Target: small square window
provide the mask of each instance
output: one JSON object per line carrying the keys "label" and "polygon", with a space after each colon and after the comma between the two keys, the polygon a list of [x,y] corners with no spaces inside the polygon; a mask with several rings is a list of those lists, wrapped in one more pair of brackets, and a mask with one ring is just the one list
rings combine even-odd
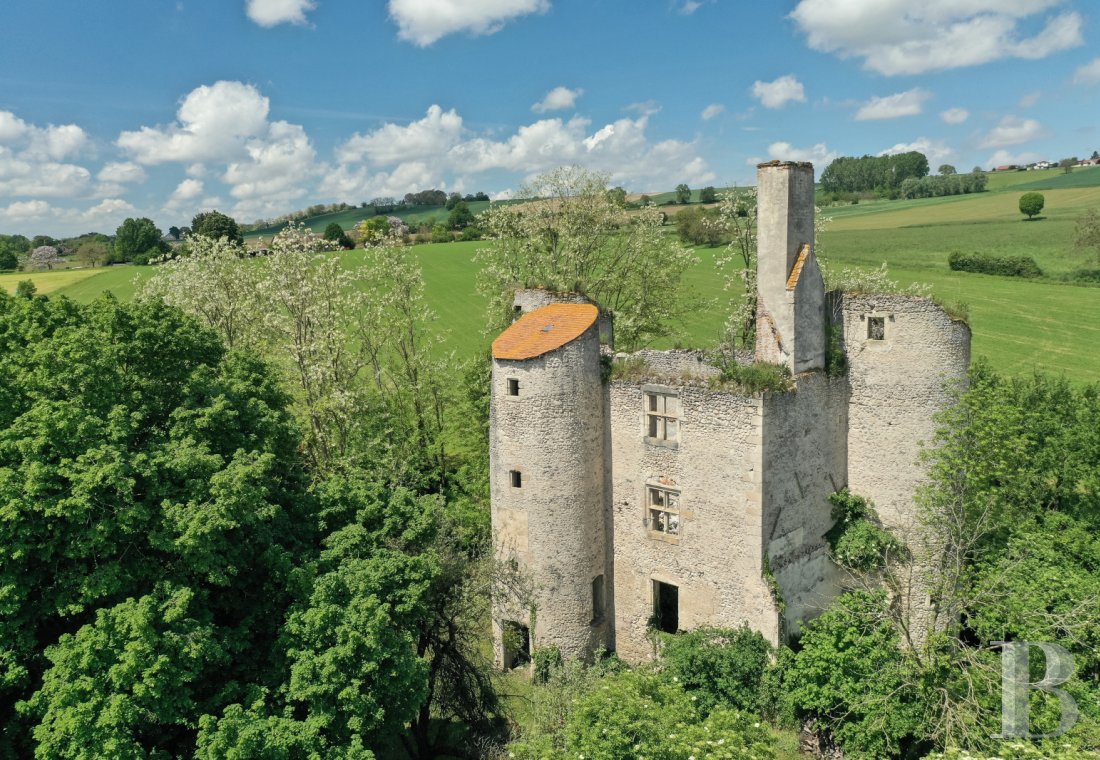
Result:
{"label": "small square window", "polygon": [[509,378],[507,381],[507,385],[508,395],[513,396],[519,396],[519,392],[520,384],[518,379],[514,378]]}
{"label": "small square window", "polygon": [[645,393],[645,406],[647,422],[646,436],[652,439],[670,441],[678,441],[678,427],[680,406],[679,399],[676,395],[657,393]]}
{"label": "small square window", "polygon": [[509,474],[511,486],[514,488],[522,488],[522,475],[520,471],[516,470],[510,470]]}
{"label": "small square window", "polygon": [[650,531],[671,536],[679,536],[680,520],[680,494],[678,490],[654,486],[647,486],[647,513],[646,520]]}
{"label": "small square window", "polygon": [[885,317],[876,317],[872,316],[867,318],[867,336],[868,340],[875,340],[880,341],[885,339]]}

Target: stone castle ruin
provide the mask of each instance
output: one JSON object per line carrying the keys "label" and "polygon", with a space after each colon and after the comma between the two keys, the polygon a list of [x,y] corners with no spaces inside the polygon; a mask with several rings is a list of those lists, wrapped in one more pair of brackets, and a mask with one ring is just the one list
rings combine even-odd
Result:
{"label": "stone castle ruin", "polygon": [[[843,573],[830,560],[824,535],[832,526],[829,495],[844,487],[873,500],[884,524],[904,535],[913,523],[914,493],[920,482],[919,442],[933,439],[935,412],[950,401],[949,383],[964,379],[970,356],[970,330],[923,296],[827,294],[814,250],[814,169],[807,163],[771,162],[758,167],[758,314],[756,358],[790,367],[793,390],[751,394],[707,381],[719,374],[697,351],[641,351],[631,360],[647,368],[641,379],[606,379],[612,327],[598,307],[579,296],[522,290],[516,297],[517,320],[494,341],[490,432],[492,521],[498,554],[532,580],[531,600],[500,593],[493,603],[497,665],[507,668],[524,661],[535,647],[556,646],[565,657],[587,658],[600,647],[635,662],[652,656],[649,627],[668,631],[747,624],[775,643],[824,609],[841,588]],[[846,374],[826,374],[827,335],[832,333],[847,360]]]}

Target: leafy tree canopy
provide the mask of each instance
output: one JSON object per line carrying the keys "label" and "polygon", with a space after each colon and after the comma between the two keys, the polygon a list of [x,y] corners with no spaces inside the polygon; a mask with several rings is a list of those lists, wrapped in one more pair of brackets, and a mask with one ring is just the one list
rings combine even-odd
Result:
{"label": "leafy tree canopy", "polygon": [[190,234],[203,236],[218,240],[224,237],[233,243],[243,244],[243,238],[238,223],[232,218],[215,210],[207,212],[200,212],[193,217]]}
{"label": "leafy tree canopy", "polygon": [[1045,205],[1045,198],[1041,193],[1035,192],[1029,192],[1022,194],[1019,200],[1019,208],[1021,213],[1026,214],[1029,220],[1040,214]]}

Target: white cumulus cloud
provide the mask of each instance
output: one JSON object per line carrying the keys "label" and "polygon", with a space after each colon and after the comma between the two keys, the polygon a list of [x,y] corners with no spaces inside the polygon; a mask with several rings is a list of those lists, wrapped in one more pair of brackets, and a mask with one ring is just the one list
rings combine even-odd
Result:
{"label": "white cumulus cloud", "polygon": [[940,117],[942,121],[948,124],[955,125],[963,123],[969,118],[970,113],[967,109],[959,107],[954,107],[940,112]]}
{"label": "white cumulus cloud", "polygon": [[[780,141],[771,143],[767,150],[769,159],[784,161],[804,161],[813,163],[817,168],[822,168],[832,162],[838,155],[837,151],[828,149],[827,144],[819,143],[807,148],[800,148],[793,146],[790,142]],[[762,158],[754,157],[747,160],[750,165],[755,165],[762,162]]]}
{"label": "white cumulus cloud", "polygon": [[245,140],[262,134],[267,126],[269,102],[254,86],[235,81],[219,81],[214,84],[198,87],[184,98],[177,112],[177,122],[163,127],[142,127],[139,131],[122,131],[117,141],[118,146],[133,156],[138,163],[149,165],[170,162],[229,161],[243,153]]}
{"label": "white cumulus cloud", "polygon": [[771,109],[781,108],[790,102],[805,102],[804,85],[793,75],[785,75],[771,82],[755,81],[752,88],[752,95],[759,100],[764,107]]}
{"label": "white cumulus cloud", "polygon": [[985,135],[979,144],[980,148],[995,148],[1020,144],[1045,136],[1046,131],[1039,121],[1032,119],[1024,119],[1013,116],[1006,116],[990,132]]}
{"label": "white cumulus cloud", "polygon": [[146,178],[146,173],[142,167],[132,162],[112,162],[103,166],[95,178],[101,182],[120,183],[143,182]]}
{"label": "white cumulus cloud", "polygon": [[138,210],[130,203],[122,199],[113,198],[104,200],[81,213],[81,217],[84,221],[101,223],[116,222],[115,226],[123,221],[125,217],[133,214]]}
{"label": "white cumulus cloud", "polygon": [[942,140],[936,141],[926,137],[919,137],[911,143],[899,143],[879,153],[879,155],[893,155],[915,151],[924,154],[933,170],[942,164],[952,162],[955,158],[955,152]]}
{"label": "white cumulus cloud", "polygon": [[497,32],[507,23],[519,17],[535,13],[544,13],[550,9],[550,0],[389,0],[389,14],[398,26],[400,38],[422,47],[428,46],[447,35],[460,32],[466,32],[476,35],[487,35]]}
{"label": "white cumulus cloud", "polygon": [[444,112],[440,106],[434,104],[428,108],[424,118],[403,126],[389,122],[376,130],[363,134],[354,135],[337,149],[336,157],[342,164],[367,159],[378,164],[388,165],[409,161],[441,158],[450,148],[458,143],[463,133],[463,119],[454,109]]}
{"label": "white cumulus cloud", "polygon": [[0,219],[10,222],[22,222],[40,219],[55,215],[59,212],[47,202],[39,200],[13,202],[6,207],[0,208]]}
{"label": "white cumulus cloud", "polygon": [[1012,165],[1026,165],[1040,160],[1044,157],[1036,152],[1027,151],[1023,152],[1012,152],[1002,149],[994,152],[987,161],[987,165],[992,167]]}
{"label": "white cumulus cloud", "polygon": [[1100,83],[1100,56],[1088,63],[1077,68],[1075,72],[1073,80],[1075,84],[1087,85]]}
{"label": "white cumulus cloud", "polygon": [[924,101],[931,97],[931,93],[920,88],[910,90],[883,97],[873,97],[866,103],[860,107],[855,116],[855,120],[880,120],[891,119],[921,114]]}
{"label": "white cumulus cloud", "polygon": [[316,3],[311,0],[247,0],[246,11],[249,18],[257,24],[263,27],[271,27],[284,23],[303,25],[307,23],[306,13],[315,9]]}
{"label": "white cumulus cloud", "polygon": [[1076,11],[1062,12],[1048,19],[1042,29],[1029,36],[1020,30],[1020,21],[1065,4],[1065,0],[925,0],[918,4],[904,0],[801,0],[790,15],[806,37],[808,45],[813,49],[836,54],[841,57],[861,59],[865,68],[889,76],[921,73],[982,64],[1007,58],[1040,59],[1055,52],[1082,45],[1083,17]]}
{"label": "white cumulus cloud", "polygon": [[704,121],[708,121],[716,117],[725,111],[725,106],[720,104],[711,104],[704,108],[700,115]]}
{"label": "white cumulus cloud", "polygon": [[583,94],[584,90],[579,88],[574,90],[563,86],[558,86],[553,89],[540,101],[532,106],[531,110],[537,113],[569,109],[574,107],[577,99]]}

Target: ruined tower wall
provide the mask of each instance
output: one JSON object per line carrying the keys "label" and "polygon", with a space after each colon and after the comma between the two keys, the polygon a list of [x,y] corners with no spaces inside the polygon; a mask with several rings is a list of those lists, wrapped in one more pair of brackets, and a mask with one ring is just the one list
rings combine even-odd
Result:
{"label": "ruined tower wall", "polygon": [[[604,494],[605,463],[604,404],[598,327],[594,324],[580,337],[549,353],[524,361],[493,360],[490,436],[490,481],[494,538],[502,558],[513,557],[534,583],[535,613],[532,634],[534,646],[558,646],[565,657],[587,658],[595,648],[608,644],[608,616],[593,618],[593,580],[602,575],[609,586]],[[530,626],[531,613],[527,607],[510,599],[498,599],[494,617],[498,665],[502,657],[501,620],[509,620]],[[519,381],[519,395],[508,395],[508,379]],[[521,486],[513,486],[511,471],[520,473]]]}
{"label": "ruined tower wall", "polygon": [[[952,402],[949,386],[964,382],[970,358],[970,330],[964,323],[950,319],[945,311],[927,298],[901,295],[850,295],[843,298],[844,341],[851,392],[849,404],[848,483],[853,492],[873,499],[883,523],[905,536],[911,534],[915,520],[914,493],[926,475],[918,460],[920,444],[931,444],[937,427],[935,413]],[[881,340],[875,332],[882,327]]]}
{"label": "ruined tower wall", "polygon": [[809,163],[772,161],[758,166],[757,251],[758,293],[756,358],[760,360],[787,364],[795,374],[824,367],[825,337],[825,313],[824,290],[819,269],[812,251],[814,236],[814,184],[813,167]]}
{"label": "ruined tower wall", "polygon": [[[763,404],[760,399],[690,385],[677,387],[615,380],[608,387],[611,439],[613,547],[615,580],[615,643],[619,655],[633,662],[653,657],[646,626],[655,612],[654,581],[677,586],[679,597],[679,628],[686,630],[704,625],[735,626],[745,622],[775,642],[779,634],[778,614],[761,571],[761,445]],[[659,392],[679,399],[679,432],[676,441],[655,441],[648,437],[646,392]],[[680,492],[679,528],[675,536],[655,530],[649,513],[647,486],[654,484]]]}
{"label": "ruined tower wall", "polygon": [[832,526],[829,495],[843,487],[847,479],[847,451],[846,447],[848,390],[846,377],[829,377],[820,371],[797,377],[797,390],[788,393],[768,394],[764,398],[762,447],[764,471],[762,502],[762,547],[784,603],[784,635],[797,633],[798,622],[816,617],[838,592],[841,578],[838,570],[829,557],[824,535]]}

